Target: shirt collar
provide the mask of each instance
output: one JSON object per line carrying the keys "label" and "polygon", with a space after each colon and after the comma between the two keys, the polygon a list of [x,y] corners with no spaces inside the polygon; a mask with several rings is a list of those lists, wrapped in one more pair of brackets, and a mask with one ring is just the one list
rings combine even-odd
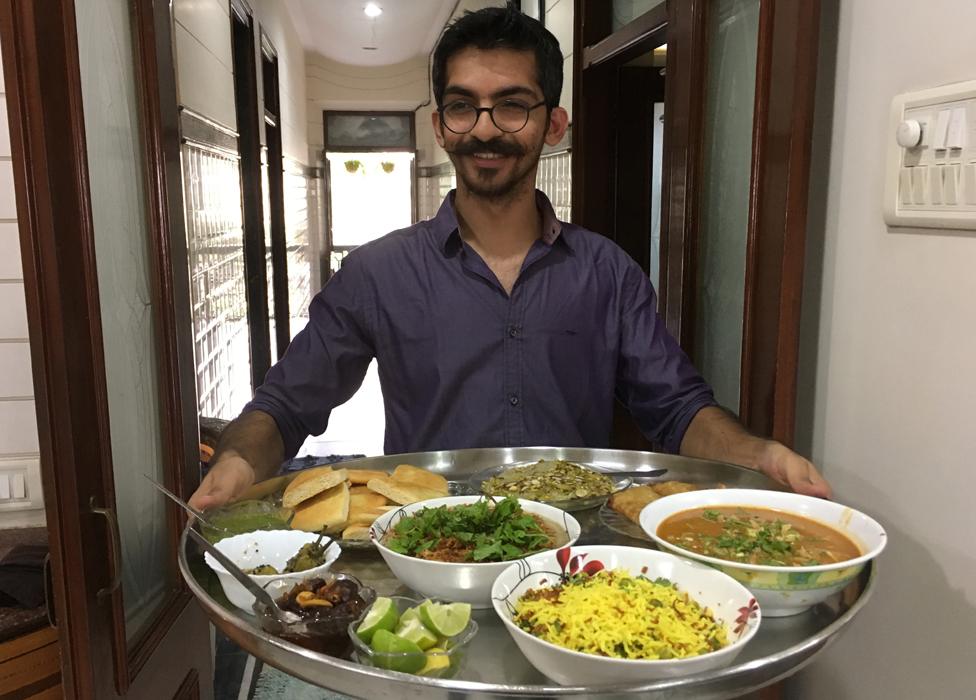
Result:
{"label": "shirt collar", "polygon": [[[446,250],[449,243],[459,237],[459,227],[454,205],[454,197],[457,190],[451,190],[445,198],[436,215],[431,222],[431,229],[441,250]],[[536,204],[542,215],[542,235],[541,240],[551,247],[561,236],[563,224],[557,218],[551,203],[547,196],[541,190],[536,190]],[[568,245],[566,238],[561,238]]]}

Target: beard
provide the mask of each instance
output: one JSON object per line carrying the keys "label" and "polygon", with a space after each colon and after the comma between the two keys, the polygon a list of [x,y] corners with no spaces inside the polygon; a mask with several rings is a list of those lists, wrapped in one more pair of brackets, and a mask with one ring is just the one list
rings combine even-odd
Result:
{"label": "beard", "polygon": [[[471,137],[462,141],[453,149],[446,149],[450,159],[454,165],[457,176],[467,191],[476,196],[491,201],[505,200],[525,188],[528,180],[532,179],[528,186],[534,188],[534,174],[544,143],[542,138],[536,146],[526,147],[519,143],[499,137],[486,141]],[[501,169],[479,167],[466,158],[477,153],[493,153],[515,159],[507,174]]]}

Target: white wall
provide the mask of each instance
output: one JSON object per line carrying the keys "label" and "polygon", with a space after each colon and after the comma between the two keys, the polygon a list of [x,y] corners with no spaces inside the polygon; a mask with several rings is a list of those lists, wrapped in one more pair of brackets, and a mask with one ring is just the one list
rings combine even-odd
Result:
{"label": "white wall", "polygon": [[10,489],[13,474],[24,475],[25,499],[0,500],[0,529],[29,526],[43,526],[45,522],[39,470],[39,453],[23,277],[21,261],[7,110],[6,88],[0,71],[0,477]]}
{"label": "white wall", "polygon": [[[208,118],[233,130],[237,129],[233,77],[233,62],[229,0],[174,0],[174,10],[177,75],[180,104]],[[255,22],[255,49],[257,58],[259,106],[263,106],[263,87],[260,75],[260,33],[262,28],[278,53],[283,154],[300,163],[308,163],[308,150],[306,140],[306,83],[304,50],[284,3],[279,0],[252,0],[250,4]],[[260,123],[263,143],[263,119]]]}
{"label": "white wall", "polygon": [[[840,499],[876,515],[888,529],[891,545],[880,561],[878,592],[847,634],[791,684],[790,698],[972,698],[976,692],[976,552],[973,546],[976,518],[973,494],[976,393],[976,232],[887,229],[882,219],[883,174],[890,102],[896,93],[976,78],[976,2],[962,0],[919,3],[912,0],[840,0],[835,83],[821,73],[814,151],[820,162],[814,167],[813,194],[801,365],[814,371],[801,379],[800,428]],[[823,50],[833,50],[828,36]]]}

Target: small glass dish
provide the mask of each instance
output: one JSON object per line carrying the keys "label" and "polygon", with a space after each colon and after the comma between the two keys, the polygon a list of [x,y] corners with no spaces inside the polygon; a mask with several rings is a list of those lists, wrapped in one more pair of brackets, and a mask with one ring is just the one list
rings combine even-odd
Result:
{"label": "small glass dish", "polygon": [[[454,677],[460,670],[464,660],[466,648],[478,631],[478,624],[471,618],[464,630],[457,635],[439,641],[432,649],[443,649],[443,651],[427,651],[420,653],[381,653],[375,651],[360,639],[356,631],[369,611],[368,607],[357,619],[348,625],[348,636],[354,648],[353,659],[364,665],[387,670],[398,670],[408,667],[416,666],[422,660],[425,667],[412,673],[428,677],[445,678]],[[404,596],[389,596],[394,602],[400,616],[409,608],[419,606],[425,599],[416,599]]]}
{"label": "small glass dish", "polygon": [[[357,619],[361,618],[376,600],[376,593],[374,589],[364,585],[355,577],[339,573],[331,573],[319,578],[325,585],[335,582],[343,582],[357,586],[356,594],[361,600],[361,604],[357,604],[353,610],[330,614],[325,612],[328,608],[310,608],[308,614],[297,612],[304,617],[301,621],[289,625],[282,631],[281,624],[271,611],[259,602],[255,602],[253,609],[260,622],[263,629],[281,638],[305,648],[337,658],[350,659],[354,650],[348,632],[349,626]],[[296,607],[288,602],[291,591],[276,601],[281,608],[296,612]]]}

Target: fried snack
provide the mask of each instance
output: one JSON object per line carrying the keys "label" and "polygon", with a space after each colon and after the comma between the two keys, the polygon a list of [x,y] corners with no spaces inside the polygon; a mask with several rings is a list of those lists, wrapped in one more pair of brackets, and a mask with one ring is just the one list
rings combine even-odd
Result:
{"label": "fried snack", "polygon": [[654,484],[652,487],[661,497],[697,490],[699,488],[693,484],[677,481],[667,481]]}
{"label": "fried snack", "polygon": [[350,499],[348,483],[343,478],[342,482],[304,502],[296,508],[294,517],[291,523],[291,528],[313,532],[319,532],[324,529],[328,532],[334,532],[342,528],[347,522],[349,517]]}
{"label": "fried snack", "polygon": [[435,490],[423,486],[402,482],[389,477],[370,479],[367,485],[369,489],[384,496],[394,502],[403,505],[425,500],[442,497],[448,494],[446,487],[442,490]]}
{"label": "fried snack", "polygon": [[[332,467],[325,466],[304,471],[294,478],[285,490],[282,499],[283,507],[292,508],[305,501],[332,488],[341,483],[345,483],[347,478],[347,470],[343,469],[333,470]],[[348,497],[348,487],[346,493]]]}
{"label": "fried snack", "polygon": [[375,470],[353,469],[348,469],[347,479],[351,485],[366,485],[370,479],[388,476],[386,472]]}
{"label": "fried snack", "polygon": [[639,524],[639,517],[642,510],[646,505],[662,497],[651,485],[639,485],[616,493],[611,496],[608,503],[613,510],[623,515],[632,521]]}
{"label": "fried snack", "polygon": [[394,481],[413,486],[418,486],[433,491],[438,492],[440,496],[447,496],[449,492],[448,483],[444,477],[438,474],[407,464],[401,464],[396,467],[391,476]]}

